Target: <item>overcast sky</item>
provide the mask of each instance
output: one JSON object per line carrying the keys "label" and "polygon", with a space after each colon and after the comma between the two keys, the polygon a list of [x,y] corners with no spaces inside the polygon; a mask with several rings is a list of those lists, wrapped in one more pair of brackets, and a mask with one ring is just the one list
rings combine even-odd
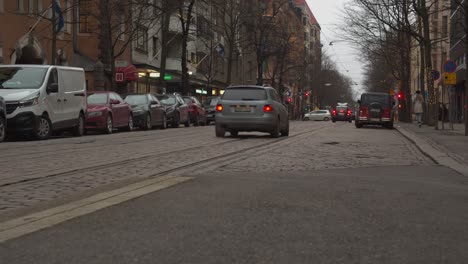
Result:
{"label": "overcast sky", "polygon": [[321,26],[322,31],[321,40],[323,45],[323,49],[330,55],[337,65],[341,73],[351,78],[357,85],[353,88],[360,90],[362,83],[362,64],[356,55],[357,51],[353,49],[349,43],[343,42],[338,42],[331,46],[329,44],[330,42],[339,40],[340,38],[337,32],[337,27],[341,22],[340,10],[348,0],[307,0],[310,7],[316,18]]}

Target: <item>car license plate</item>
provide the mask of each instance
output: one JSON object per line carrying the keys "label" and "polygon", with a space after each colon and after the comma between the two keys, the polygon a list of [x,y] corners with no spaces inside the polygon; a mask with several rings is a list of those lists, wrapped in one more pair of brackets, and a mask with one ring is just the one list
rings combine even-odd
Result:
{"label": "car license plate", "polygon": [[373,122],[380,122],[380,119],[378,118],[370,118],[370,121]]}
{"label": "car license plate", "polygon": [[235,107],[235,111],[238,112],[251,112],[251,108],[250,106],[242,105],[238,105]]}
{"label": "car license plate", "polygon": [[345,114],[343,113],[339,113],[340,116],[343,116]]}

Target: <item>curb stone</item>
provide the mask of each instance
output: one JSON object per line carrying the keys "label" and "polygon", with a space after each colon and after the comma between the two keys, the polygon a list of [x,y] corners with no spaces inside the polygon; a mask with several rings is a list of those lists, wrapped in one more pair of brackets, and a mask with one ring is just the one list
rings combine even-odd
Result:
{"label": "curb stone", "polygon": [[399,126],[396,126],[396,130],[406,138],[416,145],[420,150],[422,152],[436,163],[445,166],[454,170],[463,175],[468,177],[468,166],[464,164],[461,164],[451,157],[446,153],[444,153],[432,146],[427,142],[413,133]]}

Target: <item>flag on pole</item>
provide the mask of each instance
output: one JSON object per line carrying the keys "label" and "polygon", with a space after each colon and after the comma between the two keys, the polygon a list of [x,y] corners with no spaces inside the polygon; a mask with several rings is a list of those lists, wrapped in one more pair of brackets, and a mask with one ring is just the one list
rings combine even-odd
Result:
{"label": "flag on pole", "polygon": [[58,33],[63,29],[64,25],[64,19],[60,3],[60,0],[53,0],[52,5],[53,12],[57,13],[56,14],[57,21],[56,22],[56,33]]}

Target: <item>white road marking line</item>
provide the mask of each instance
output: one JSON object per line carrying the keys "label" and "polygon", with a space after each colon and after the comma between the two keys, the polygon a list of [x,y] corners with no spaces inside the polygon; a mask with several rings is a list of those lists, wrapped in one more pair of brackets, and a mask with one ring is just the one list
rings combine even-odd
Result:
{"label": "white road marking line", "polygon": [[122,188],[99,194],[77,201],[64,205],[53,208],[0,223],[0,243],[53,226],[71,219],[95,212],[104,208],[118,204],[140,197],[149,193],[155,192],[193,179],[193,177],[177,177],[165,176],[136,183]]}

